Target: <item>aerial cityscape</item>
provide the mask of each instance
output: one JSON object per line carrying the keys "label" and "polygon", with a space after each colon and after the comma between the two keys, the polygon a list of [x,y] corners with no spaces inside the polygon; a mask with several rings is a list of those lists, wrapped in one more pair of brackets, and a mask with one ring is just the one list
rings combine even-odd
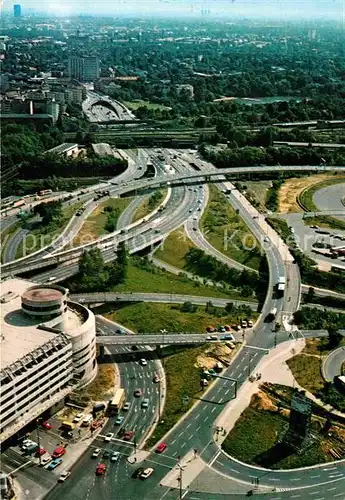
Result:
{"label": "aerial cityscape", "polygon": [[345,500],[345,3],[341,0],[118,0],[3,1],[0,19],[1,231],[1,287],[0,498],[19,500],[236,500],[251,496],[267,500]]}

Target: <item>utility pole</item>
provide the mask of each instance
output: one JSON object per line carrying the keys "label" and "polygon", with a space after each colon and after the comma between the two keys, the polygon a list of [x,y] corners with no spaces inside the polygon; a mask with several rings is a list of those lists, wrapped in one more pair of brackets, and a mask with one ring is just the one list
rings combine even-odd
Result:
{"label": "utility pole", "polygon": [[179,479],[178,477],[179,485],[179,500],[182,500],[183,496],[183,472],[185,468],[185,466],[181,466],[180,462],[179,464],[178,462],[177,466],[179,470]]}
{"label": "utility pole", "polygon": [[37,439],[37,443],[39,447],[38,451],[39,453],[39,465],[41,465],[41,461],[40,446],[40,442],[39,425],[39,420],[41,420],[37,418],[36,421],[36,425]]}

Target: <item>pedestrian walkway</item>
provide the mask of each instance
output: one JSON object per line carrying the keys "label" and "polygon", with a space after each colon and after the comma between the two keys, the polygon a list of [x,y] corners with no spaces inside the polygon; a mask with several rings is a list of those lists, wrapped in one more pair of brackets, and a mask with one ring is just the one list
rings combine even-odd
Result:
{"label": "pedestrian walkway", "polygon": [[205,462],[196,454],[194,450],[190,450],[184,457],[182,457],[177,466],[174,467],[163,479],[159,485],[174,488],[180,488],[180,482],[182,479],[182,489],[187,488],[195,479],[206,466]]}

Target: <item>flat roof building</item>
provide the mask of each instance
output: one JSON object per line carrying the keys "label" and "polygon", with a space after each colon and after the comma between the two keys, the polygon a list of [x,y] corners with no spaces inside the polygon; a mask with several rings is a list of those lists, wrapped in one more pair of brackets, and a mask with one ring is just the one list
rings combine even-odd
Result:
{"label": "flat roof building", "polygon": [[47,154],[52,154],[63,155],[66,157],[73,156],[77,156],[79,152],[79,148],[78,144],[74,143],[63,143],[45,152]]}
{"label": "flat roof building", "polygon": [[71,391],[84,386],[91,382],[97,373],[95,319],[93,313],[82,305],[68,301],[68,290],[58,285],[37,285],[23,279],[10,279],[3,282],[0,299],[1,315],[1,353],[0,372],[1,384],[0,407],[0,441],[4,442],[26,425],[66,397]]}

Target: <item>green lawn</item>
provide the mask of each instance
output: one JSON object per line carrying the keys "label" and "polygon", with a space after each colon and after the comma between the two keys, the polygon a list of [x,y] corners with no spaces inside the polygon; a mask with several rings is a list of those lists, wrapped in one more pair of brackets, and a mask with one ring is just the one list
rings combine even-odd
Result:
{"label": "green lawn", "polygon": [[345,222],[342,220],[329,216],[322,215],[320,216],[310,217],[306,217],[303,219],[305,224],[309,226],[313,225],[317,225],[320,227],[330,228],[335,229],[345,230]]}
{"label": "green lawn", "polygon": [[16,259],[23,257],[24,255],[29,255],[34,252],[39,250],[52,243],[62,232],[69,222],[72,216],[79,208],[83,206],[84,202],[81,201],[63,209],[63,216],[59,222],[51,224],[47,226],[39,226],[29,233],[25,240],[21,242],[17,249],[16,255]]}
{"label": "green lawn", "polygon": [[[258,270],[260,263],[260,247],[258,242],[249,230],[244,222],[227,201],[225,196],[214,186],[210,184],[210,198],[206,209],[201,219],[201,228],[209,242],[218,250],[233,259],[251,268]],[[253,250],[248,249],[253,248]]]}
{"label": "green lawn", "polygon": [[189,249],[195,246],[188,237],[185,232],[183,227],[181,227],[169,234],[169,236],[165,239],[163,243],[157,250],[154,255],[158,258],[169,264],[179,268],[183,269],[186,263],[185,256]]}
{"label": "green lawn", "polygon": [[322,357],[315,355],[308,355],[301,353],[286,361],[294,376],[296,380],[302,387],[311,392],[315,394],[324,387],[324,380],[321,373]]}
{"label": "green lawn", "polygon": [[333,460],[330,456],[325,455],[322,448],[324,444],[324,438],[319,443],[314,445],[304,452],[300,454],[293,453],[285,447],[277,444],[277,437],[283,432],[284,428],[288,423],[288,418],[277,412],[253,408],[250,405],[242,414],[236,424],[223,443],[223,448],[227,453],[244,462],[251,464],[273,469],[288,469],[314,465],[318,463],[324,463]]}
{"label": "green lawn", "polygon": [[156,333],[163,329],[172,332],[200,333],[205,332],[208,325],[218,326],[216,325],[239,323],[240,319],[250,316],[254,321],[257,317],[258,313],[251,312],[248,314],[247,309],[243,309],[244,312],[237,311],[228,315],[222,308],[215,308],[215,314],[206,313],[204,305],[197,307],[195,312],[182,312],[181,309],[182,304],[166,303],[145,303],[133,303],[119,304],[114,312],[108,313],[106,316],[110,319],[123,325],[138,333]]}
{"label": "green lawn", "polygon": [[161,190],[154,192],[150,197],[145,199],[134,214],[133,221],[134,222],[148,215],[158,207],[162,203],[165,198],[167,193],[167,189],[163,189],[165,190]]}
{"label": "green lawn", "polygon": [[128,107],[129,109],[134,110],[139,109],[137,108],[145,106],[149,109],[168,110],[172,109],[171,108],[161,104],[153,103],[152,103],[148,101],[141,100],[137,99],[139,100],[129,101],[124,101],[124,105]]}
{"label": "green lawn", "polygon": [[98,205],[95,209],[85,221],[78,234],[73,241],[73,246],[77,246],[94,240],[107,233],[105,229],[105,224],[106,224],[108,215],[104,210],[105,207],[111,207],[118,210],[120,215],[125,210],[132,200],[132,198],[112,198],[105,201]]}
{"label": "green lawn", "polygon": [[151,263],[138,258],[130,258],[129,263],[127,277],[125,283],[115,287],[113,291],[122,292],[136,292],[149,293],[155,292],[204,296],[216,297],[233,299],[244,300],[236,290],[224,292],[215,287],[203,285],[198,281],[194,281],[186,277],[174,275],[156,267]]}

